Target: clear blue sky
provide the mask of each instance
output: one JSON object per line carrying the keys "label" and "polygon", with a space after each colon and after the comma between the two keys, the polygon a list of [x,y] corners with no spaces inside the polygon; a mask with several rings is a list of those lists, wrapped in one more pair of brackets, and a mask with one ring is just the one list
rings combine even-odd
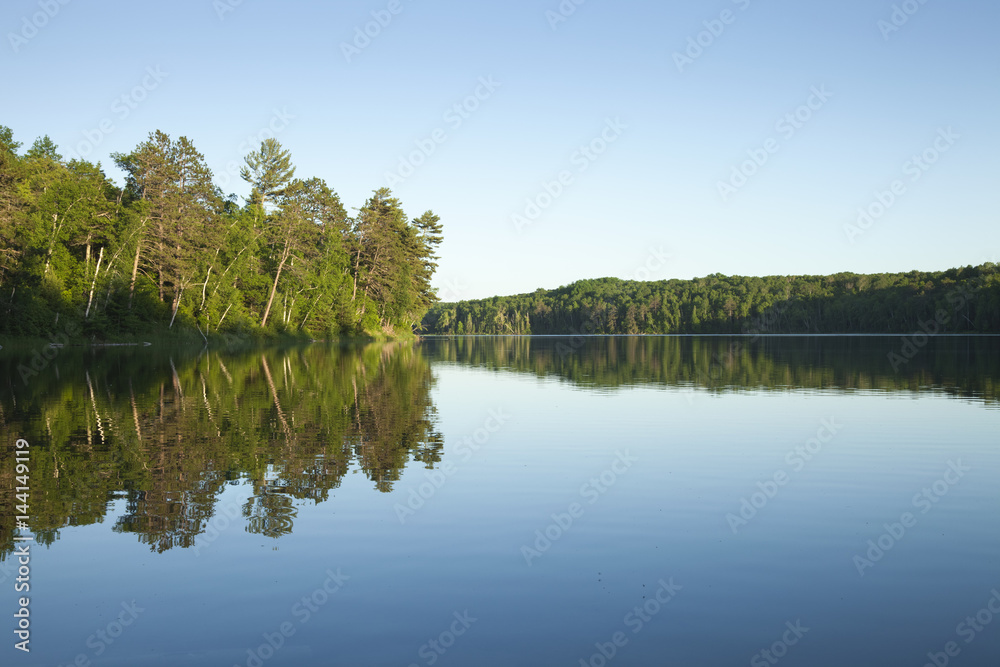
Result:
{"label": "clear blue sky", "polygon": [[[715,0],[710,2],[511,0],[503,3],[357,0],[329,3],[277,0],[176,0],[169,3],[8,0],[0,8],[0,118],[27,147],[35,137],[48,133],[67,156],[82,147],[112,178],[122,181],[108,155],[129,150],[155,129],[189,137],[206,157],[227,193],[249,194],[228,164],[237,162],[279,111],[293,116],[276,136],[292,153],[299,177],[320,176],[339,192],[349,210],[389,181],[420,141],[435,150],[392,189],[413,218],[429,208],[442,216],[446,237],[436,283],[442,298],[475,298],[554,287],[592,276],[682,278],[718,273],[749,275],[936,270],[1000,259],[1000,6],[987,0]],[[860,207],[881,213],[878,192],[894,199],[879,216],[849,232]],[[732,171],[756,154],[760,166],[748,162],[746,183],[720,194],[720,183],[741,184]],[[513,214],[525,216],[528,198],[546,206],[518,230]],[[342,44],[352,44],[358,29],[377,33],[346,56]],[[479,91],[464,118],[449,109]],[[600,155],[577,152],[594,140]],[[701,41],[679,65],[675,55]],[[926,151],[933,164],[908,162]],[[800,114],[794,125],[779,122],[786,114]]]}

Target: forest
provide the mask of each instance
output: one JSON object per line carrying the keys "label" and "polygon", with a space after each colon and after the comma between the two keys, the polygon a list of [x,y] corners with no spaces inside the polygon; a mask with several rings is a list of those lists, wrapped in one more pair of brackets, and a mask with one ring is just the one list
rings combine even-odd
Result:
{"label": "forest", "polygon": [[0,335],[100,341],[151,335],[190,335],[208,342],[210,337],[294,335],[308,337],[409,335],[414,329],[423,334],[532,334],[907,333],[924,328],[953,333],[1000,333],[1000,273],[994,263],[930,272],[749,277],[715,274],[690,280],[632,281],[609,278],[584,280],[556,289],[456,303],[439,303],[431,283],[444,228],[432,210],[411,220],[388,188],[379,189],[351,216],[336,193],[322,178],[297,178],[289,151],[271,137],[247,155],[240,175],[250,185],[250,196],[241,204],[217,186],[204,157],[185,136],[176,139],[156,130],[130,152],[110,156],[126,178],[120,187],[104,174],[101,165],[78,159],[64,160],[51,140],[43,135],[24,152],[9,127],[0,129]]}
{"label": "forest", "polygon": [[555,334],[656,334],[909,333],[925,329],[930,333],[1000,333],[1000,269],[994,263],[935,272],[888,273],[869,275],[846,273],[824,276],[785,276],[749,277],[715,274],[690,280],[635,281],[610,278],[583,280],[552,290],[539,289],[532,293],[433,305],[423,319],[421,331],[426,334]]}
{"label": "forest", "polygon": [[204,157],[186,137],[175,138],[156,130],[130,152],[110,156],[126,178],[120,187],[104,174],[101,165],[78,159],[64,160],[48,136],[39,137],[25,152],[10,128],[0,126],[0,327],[0,334],[31,337],[69,334],[91,340],[123,338],[138,334],[180,335],[178,330],[206,340],[217,335],[382,336],[409,335],[436,297],[430,285],[442,236],[441,220],[430,210],[411,220],[387,188],[378,189],[352,217],[336,193],[322,178],[297,178],[289,151],[271,137],[246,156],[240,176],[251,185],[251,195],[243,204],[217,187]]}

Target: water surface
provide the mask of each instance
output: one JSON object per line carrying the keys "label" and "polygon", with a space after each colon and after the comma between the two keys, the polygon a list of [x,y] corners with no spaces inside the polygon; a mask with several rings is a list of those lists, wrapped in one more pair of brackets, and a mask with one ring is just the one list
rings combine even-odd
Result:
{"label": "water surface", "polygon": [[[2,514],[4,665],[193,665],[705,665],[922,665],[949,648],[953,665],[996,665],[1000,641],[1000,571],[999,347],[995,337],[940,337],[905,351],[900,337],[464,337],[362,346],[322,345],[260,352],[136,349],[61,350],[35,374],[22,372],[31,356],[6,356],[0,486],[6,509],[14,505],[14,441],[31,442],[31,532],[16,531],[11,509]],[[13,650],[14,535],[31,535],[31,654]]]}

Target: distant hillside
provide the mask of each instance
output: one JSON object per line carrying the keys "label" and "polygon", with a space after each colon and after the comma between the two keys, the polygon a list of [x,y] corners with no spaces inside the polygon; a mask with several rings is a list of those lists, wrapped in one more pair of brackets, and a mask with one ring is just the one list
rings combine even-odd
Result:
{"label": "distant hillside", "polygon": [[935,333],[1000,333],[1000,266],[988,263],[943,271],[861,275],[846,272],[828,276],[783,276],[753,277],[714,275],[696,279],[644,282],[607,278],[584,280],[553,290],[538,289],[534,293],[434,305],[421,322],[423,334],[565,334],[770,333],[911,333],[923,329]]}

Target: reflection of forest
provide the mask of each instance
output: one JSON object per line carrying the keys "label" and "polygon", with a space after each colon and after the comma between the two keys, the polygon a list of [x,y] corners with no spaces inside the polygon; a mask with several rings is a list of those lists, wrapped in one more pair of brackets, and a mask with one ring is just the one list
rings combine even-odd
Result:
{"label": "reflection of forest", "polygon": [[[430,399],[431,363],[455,363],[502,371],[557,377],[582,387],[603,388],[643,385],[696,387],[713,391],[816,389],[828,390],[935,391],[996,405],[1000,352],[997,338],[942,337],[931,340],[895,372],[887,357],[903,345],[899,337],[531,337],[426,338],[418,344],[376,344],[354,347],[314,346],[233,354],[159,351],[153,348],[62,350],[44,371],[22,383],[18,368],[25,358],[0,357],[8,381],[0,405],[7,441],[0,453],[0,498],[7,509],[14,506],[14,440],[22,436],[32,444],[30,524],[40,543],[52,543],[61,527],[103,521],[112,500],[126,503],[113,529],[134,534],[156,551],[190,546],[219,512],[219,497],[228,484],[251,484],[254,492],[242,508],[248,531],[276,537],[292,530],[296,501],[324,502],[351,466],[364,472],[378,490],[387,492],[411,458],[431,467],[440,459],[444,441],[435,428],[435,411]],[[13,516],[9,509],[0,516],[0,556],[12,550]]]}
{"label": "reflection of forest", "polygon": [[[491,369],[557,377],[582,386],[604,388],[645,384],[700,388],[714,391],[807,389],[907,391],[938,390],[957,397],[981,399],[996,404],[1000,374],[1000,338],[967,336],[931,338],[908,359],[902,354],[903,340],[898,336],[760,336],[669,336],[571,337],[462,336],[423,338],[419,349],[432,362],[452,362]],[[897,372],[888,355],[897,354],[906,362],[896,360]]]}
{"label": "reflection of forest", "polygon": [[[0,404],[7,442],[0,454],[0,497],[5,508],[14,506],[14,439],[23,437],[31,443],[31,527],[39,543],[52,543],[59,528],[102,521],[112,500],[124,500],[126,508],[113,530],[134,533],[156,551],[191,546],[215,513],[218,498],[227,484],[252,483],[253,495],[243,508],[249,531],[275,536],[291,531],[295,501],[323,502],[352,465],[363,472],[381,492],[389,490],[410,457],[430,465],[439,460],[444,441],[434,426],[430,366],[412,344],[389,343],[357,347],[317,346],[239,354],[162,352],[146,349],[63,350],[41,374],[22,383],[16,369],[26,359],[0,359],[8,384]],[[0,518],[0,555],[12,550],[13,515],[6,510]]]}

